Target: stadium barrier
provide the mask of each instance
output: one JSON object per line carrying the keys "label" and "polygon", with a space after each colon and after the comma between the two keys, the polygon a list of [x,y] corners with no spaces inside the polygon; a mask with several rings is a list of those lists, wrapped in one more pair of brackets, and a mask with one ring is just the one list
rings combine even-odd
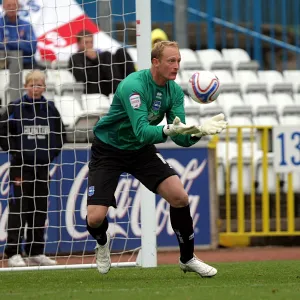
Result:
{"label": "stadium barrier", "polygon": [[220,244],[225,246],[246,245],[250,244],[250,238],[256,237],[293,236],[300,235],[300,213],[297,199],[299,199],[299,193],[294,193],[295,184],[299,185],[292,172],[285,174],[275,172],[274,167],[274,152],[272,138],[272,132],[273,128],[270,126],[230,126],[222,138],[218,140],[217,153],[217,168],[221,168],[224,180],[218,180],[220,185],[224,183],[224,194],[220,196],[219,202],[220,208],[219,230]]}

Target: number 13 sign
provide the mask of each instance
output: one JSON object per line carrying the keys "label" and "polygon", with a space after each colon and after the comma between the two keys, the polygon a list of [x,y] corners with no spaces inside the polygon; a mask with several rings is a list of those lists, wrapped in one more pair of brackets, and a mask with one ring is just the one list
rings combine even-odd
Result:
{"label": "number 13 sign", "polygon": [[279,173],[300,172],[300,127],[283,126],[273,127],[273,140],[274,162],[274,168],[275,172]]}

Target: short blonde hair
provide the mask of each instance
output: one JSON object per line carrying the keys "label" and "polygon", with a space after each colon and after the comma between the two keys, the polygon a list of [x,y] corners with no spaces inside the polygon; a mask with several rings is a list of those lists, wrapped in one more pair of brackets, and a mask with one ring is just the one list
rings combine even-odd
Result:
{"label": "short blonde hair", "polygon": [[166,47],[174,47],[178,49],[179,51],[179,47],[177,42],[175,41],[160,41],[155,43],[151,53],[151,61],[155,58],[159,60],[161,59],[162,55],[163,52]]}
{"label": "short blonde hair", "polygon": [[30,72],[26,75],[25,80],[25,85],[27,85],[30,81],[43,80],[44,82],[46,81],[46,77],[44,73],[42,71],[38,70],[34,70]]}

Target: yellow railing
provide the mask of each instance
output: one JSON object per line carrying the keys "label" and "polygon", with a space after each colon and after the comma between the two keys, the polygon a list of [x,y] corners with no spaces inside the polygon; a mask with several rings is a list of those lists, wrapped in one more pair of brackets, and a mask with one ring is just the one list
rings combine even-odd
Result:
{"label": "yellow railing", "polygon": [[[236,237],[269,236],[277,236],[300,235],[300,226],[295,224],[300,224],[300,217],[295,216],[295,203],[293,187],[293,174],[288,174],[286,180],[282,180],[283,174],[274,174],[275,188],[272,194],[269,191],[269,176],[273,176],[272,172],[269,172],[272,157],[270,151],[271,131],[272,127],[264,126],[230,126],[225,134],[225,139],[220,139],[217,143],[217,159],[218,167],[222,165],[225,172],[225,194],[220,197],[220,210],[223,206],[223,213],[220,213],[220,238]],[[245,177],[250,180],[250,191],[244,192]],[[232,176],[232,165],[235,164],[237,170],[235,179]],[[237,187],[234,193],[231,187],[234,180],[236,180]],[[257,188],[258,175],[261,175],[260,186],[259,192]],[[234,154],[230,153],[233,142],[236,147]],[[287,186],[286,192],[283,192],[282,184],[284,181]],[[258,160],[261,166],[261,174],[257,170]],[[246,163],[249,174],[244,174]],[[225,147],[219,148],[220,143],[225,143]],[[249,147],[246,152],[244,148],[246,143]]]}

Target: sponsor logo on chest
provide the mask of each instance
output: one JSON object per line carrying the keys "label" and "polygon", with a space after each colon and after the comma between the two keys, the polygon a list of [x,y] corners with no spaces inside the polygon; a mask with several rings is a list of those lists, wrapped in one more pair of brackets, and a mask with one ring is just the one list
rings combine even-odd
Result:
{"label": "sponsor logo on chest", "polygon": [[49,126],[37,125],[39,126],[30,126],[26,125],[25,127],[24,125],[24,134],[26,134],[28,139],[34,139],[36,138],[41,139],[45,139],[48,134],[50,133],[50,129]]}

